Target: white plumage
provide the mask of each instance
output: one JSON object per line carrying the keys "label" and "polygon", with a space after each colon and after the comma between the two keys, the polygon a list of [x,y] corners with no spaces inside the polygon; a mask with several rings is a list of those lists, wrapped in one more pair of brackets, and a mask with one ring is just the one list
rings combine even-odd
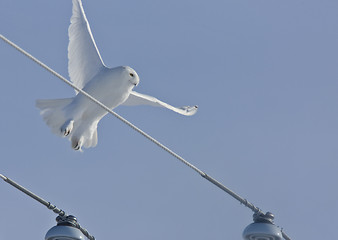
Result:
{"label": "white plumage", "polygon": [[[139,76],[133,69],[127,66],[122,66],[114,68],[107,68],[104,64],[98,50],[91,32],[90,27],[84,12],[81,0],[73,0],[73,7],[71,21],[68,32],[69,36],[68,57],[68,69],[71,81],[77,86],[101,102],[108,107],[112,109],[122,104],[127,105],[147,105],[164,107],[172,110],[178,113],[189,116],[197,112],[197,106],[176,108],[153,97],[133,91],[133,88],[139,84]],[[72,143],[72,148],[79,151],[83,147],[88,148],[97,146],[97,123],[108,113],[86,97],[76,92],[76,96],[71,98],[61,99],[37,100],[35,105],[41,110],[41,114],[46,123],[52,130],[56,134],[67,137]]]}

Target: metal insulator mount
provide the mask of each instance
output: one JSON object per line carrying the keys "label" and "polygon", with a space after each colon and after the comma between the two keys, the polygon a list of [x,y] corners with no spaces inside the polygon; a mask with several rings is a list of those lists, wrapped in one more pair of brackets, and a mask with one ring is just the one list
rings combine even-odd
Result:
{"label": "metal insulator mount", "polygon": [[243,239],[246,240],[283,240],[283,235],[281,229],[275,225],[274,224],[274,216],[272,213],[268,212],[264,214],[260,213],[254,213],[253,218],[254,222],[247,226],[243,232]]}

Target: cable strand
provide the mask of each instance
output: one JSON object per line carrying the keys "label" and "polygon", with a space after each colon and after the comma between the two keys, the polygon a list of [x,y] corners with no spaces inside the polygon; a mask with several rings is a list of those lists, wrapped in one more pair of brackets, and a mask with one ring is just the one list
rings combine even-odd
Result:
{"label": "cable strand", "polygon": [[[195,171],[210,182],[217,186],[228,193],[233,193],[232,191],[209,176],[201,170],[170,149],[148,134],[140,129],[136,126],[124,118],[113,111],[93,97],[86,92],[76,86],[61,75],[39,60],[6,38],[2,35],[0,35],[0,38],[20,52],[51,73],[76,90],[81,94],[85,95],[87,97],[95,103],[107,111],[127,125],[139,133],[158,146],[170,154]],[[236,194],[229,194],[234,197],[242,203],[247,201]],[[249,206],[253,204],[245,204],[245,206]]]}
{"label": "cable strand", "polygon": [[[238,195],[224,185],[208,175],[204,172],[192,164],[157,140],[133,124],[118,114],[113,111],[96,99],[90,95],[86,92],[76,86],[68,80],[45,64],[9,40],[0,34],[0,38],[4,41],[23,54],[42,67],[60,79],[68,85],[82,94],[99,106],[130,127],[149,140],[189,167],[199,174],[204,178],[218,187],[240,202],[240,203],[249,208],[255,213],[263,212],[259,208],[254,205]],[[285,233],[286,240],[290,240]]]}
{"label": "cable strand", "polygon": [[[11,179],[1,174],[0,173],[0,177],[6,182],[14,187],[27,195],[35,200],[39,202],[45,206],[50,210],[59,215],[60,217],[65,218],[67,217],[67,214],[62,210],[58,208],[54,205],[35,194],[24,187],[20,185]],[[85,229],[80,226],[80,224],[77,224],[76,227],[77,228],[90,240],[95,240],[95,237],[89,234],[89,232]]]}

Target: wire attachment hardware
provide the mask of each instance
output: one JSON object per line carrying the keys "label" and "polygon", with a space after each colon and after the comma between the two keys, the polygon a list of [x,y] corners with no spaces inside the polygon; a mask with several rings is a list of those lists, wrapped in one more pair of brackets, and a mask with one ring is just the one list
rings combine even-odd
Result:
{"label": "wire attachment hardware", "polygon": [[[46,234],[46,240],[55,240],[60,239],[54,235],[62,233],[64,237],[65,235],[69,234],[69,236],[73,236],[74,233],[77,237],[78,235],[74,229],[76,229],[79,231],[86,237],[90,240],[95,240],[95,237],[90,235],[87,230],[81,227],[78,223],[76,217],[72,216],[73,215],[68,215],[62,210],[58,208],[54,205],[38,196],[17,183],[16,182],[1,174],[0,173],[0,178],[4,179],[3,180],[19,190],[32,198],[36,200],[58,215],[56,219],[58,225],[49,230],[47,234],[49,233],[51,234],[55,237],[49,237],[48,239]],[[58,228],[58,226],[68,226],[65,228]],[[69,227],[75,228],[73,229],[69,229]],[[84,239],[80,237],[79,240],[80,240]],[[71,239],[78,239],[76,238],[68,238]]]}

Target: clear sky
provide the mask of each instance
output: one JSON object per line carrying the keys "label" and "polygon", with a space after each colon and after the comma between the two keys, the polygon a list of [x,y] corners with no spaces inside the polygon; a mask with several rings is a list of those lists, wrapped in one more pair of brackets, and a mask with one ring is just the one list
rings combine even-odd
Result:
{"label": "clear sky", "polygon": [[[337,233],[338,195],[338,106],[338,0],[287,0],[279,1],[247,0],[211,0],[207,1],[185,0],[160,1],[156,0],[82,0],[95,39],[104,61],[108,66],[129,65],[138,72],[141,82],[135,90],[157,97],[176,106],[198,104],[199,110],[195,116],[185,117],[165,109],[148,107],[118,107],[117,112],[206,172],[265,211],[275,213],[275,221],[292,239],[331,239]],[[98,239],[187,239],[194,240],[241,239],[243,229],[252,222],[252,212],[212,185],[174,158],[113,117],[108,115],[99,123],[99,143],[96,148],[85,149],[83,153],[73,151],[68,141],[52,134],[43,122],[35,105],[35,99],[71,97],[75,91],[4,43],[0,41],[0,66],[1,76],[0,173],[8,176],[69,213],[78,217],[80,224]],[[71,1],[24,1],[0,0],[0,32],[67,78],[67,31],[71,14]],[[55,225],[55,214],[2,181],[0,187],[0,239],[43,239],[48,229]]]}

